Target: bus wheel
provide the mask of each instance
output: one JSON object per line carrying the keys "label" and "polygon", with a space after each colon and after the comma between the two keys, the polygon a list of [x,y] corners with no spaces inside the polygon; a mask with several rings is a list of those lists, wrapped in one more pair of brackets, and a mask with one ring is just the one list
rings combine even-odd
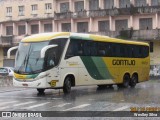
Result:
{"label": "bus wheel", "polygon": [[107,85],[98,85],[97,84],[98,88],[102,88],[102,89],[107,87]]}
{"label": "bus wheel", "polygon": [[45,90],[46,89],[41,88],[37,88],[37,92],[38,90],[39,94],[43,94]]}
{"label": "bus wheel", "polygon": [[123,78],[123,83],[121,84],[116,85],[120,88],[127,88],[128,87],[130,82],[130,78],[128,74],[125,74]]}
{"label": "bus wheel", "polygon": [[109,84],[111,85],[108,85],[108,88],[113,88],[113,84]]}
{"label": "bus wheel", "polygon": [[63,89],[63,91],[65,94],[70,93],[71,89],[71,81],[70,77],[67,77],[64,82]]}
{"label": "bus wheel", "polygon": [[137,75],[133,75],[131,79],[129,84],[131,87],[135,87],[138,81],[138,76]]}

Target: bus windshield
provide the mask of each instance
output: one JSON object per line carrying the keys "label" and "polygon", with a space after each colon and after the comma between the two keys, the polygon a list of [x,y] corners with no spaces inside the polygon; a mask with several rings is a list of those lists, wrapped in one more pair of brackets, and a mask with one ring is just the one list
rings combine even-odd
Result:
{"label": "bus windshield", "polygon": [[[16,57],[15,67],[14,71],[15,73],[24,74],[34,74],[39,73],[43,71],[48,70],[58,65],[62,54],[64,49],[65,43],[66,45],[67,38],[57,38],[59,39],[54,39],[49,41],[41,42],[22,43],[20,43]],[[40,57],[41,51],[43,47],[47,46],[48,45],[57,45],[56,47],[48,49],[45,54],[45,57],[43,58]]]}
{"label": "bus windshield", "polygon": [[42,71],[43,68],[44,58],[40,58],[40,55],[41,49],[47,45],[48,45],[49,42],[40,42],[36,43],[20,43],[20,45],[17,53],[16,60],[15,68],[15,72],[25,74],[30,74],[37,73],[41,71]]}

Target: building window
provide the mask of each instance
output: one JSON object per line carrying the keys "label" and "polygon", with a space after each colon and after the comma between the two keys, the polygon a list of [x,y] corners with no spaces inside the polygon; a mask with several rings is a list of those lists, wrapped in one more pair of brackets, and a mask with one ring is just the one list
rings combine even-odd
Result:
{"label": "building window", "polygon": [[46,11],[47,10],[51,10],[52,8],[52,4],[50,3],[46,3],[45,6]]}
{"label": "building window", "polygon": [[151,0],[151,6],[156,6],[160,5],[160,0]]}
{"label": "building window", "polygon": [[60,3],[60,12],[68,12],[69,10],[69,2],[65,2],[67,3]]}
{"label": "building window", "polygon": [[35,5],[31,5],[32,9],[32,11],[37,11],[38,9],[38,5],[36,3]]}
{"label": "building window", "polygon": [[19,6],[19,16],[23,16],[24,14],[24,6]]}
{"label": "building window", "polygon": [[44,24],[44,32],[52,32],[52,24],[50,23],[46,24]]}
{"label": "building window", "polygon": [[12,7],[6,7],[6,10],[7,16],[12,16]]}
{"label": "building window", "polygon": [[79,1],[75,2],[75,10],[76,12],[81,11],[85,10],[84,9],[84,1]]}
{"label": "building window", "polygon": [[152,18],[141,18],[139,21],[139,29],[142,30],[147,30],[152,29]]}
{"label": "building window", "polygon": [[150,42],[150,52],[153,52],[154,50],[154,43],[152,42]]}
{"label": "building window", "polygon": [[115,23],[115,27],[116,31],[127,30],[128,28],[128,20],[126,19],[124,20],[116,20]]}
{"label": "building window", "polygon": [[31,25],[31,34],[35,34],[39,33],[39,26],[37,25]]}
{"label": "building window", "polygon": [[25,35],[26,30],[25,29],[25,25],[19,25],[18,28],[18,35]]}
{"label": "building window", "polygon": [[130,0],[120,0],[119,3],[119,8],[126,8],[130,7],[130,3],[131,5]]}
{"label": "building window", "polygon": [[92,10],[98,10],[99,8],[99,0],[89,0],[89,9]]}
{"label": "building window", "polygon": [[62,23],[62,32],[70,32],[71,30],[71,23]]}
{"label": "building window", "polygon": [[98,21],[98,26],[99,32],[109,31],[109,21]]}
{"label": "building window", "polygon": [[104,9],[110,9],[114,8],[114,0],[104,0]]}
{"label": "building window", "polygon": [[87,33],[88,31],[88,22],[78,22],[77,25],[77,32],[82,33]]}
{"label": "building window", "polygon": [[146,0],[135,0],[135,6],[139,7],[146,6],[147,6],[147,4]]}
{"label": "building window", "polygon": [[50,3],[46,3],[45,6],[46,13],[51,13],[52,8],[52,4]]}
{"label": "building window", "polygon": [[13,35],[13,26],[6,26],[6,35]]}

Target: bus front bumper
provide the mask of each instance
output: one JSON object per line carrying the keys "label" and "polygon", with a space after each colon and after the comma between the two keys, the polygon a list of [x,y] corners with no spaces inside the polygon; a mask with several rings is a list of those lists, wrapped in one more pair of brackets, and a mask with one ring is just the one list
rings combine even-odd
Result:
{"label": "bus front bumper", "polygon": [[46,78],[42,78],[38,80],[30,80],[32,81],[26,80],[21,80],[13,78],[13,86],[20,87],[36,88],[47,88],[51,86],[47,83],[47,82]]}

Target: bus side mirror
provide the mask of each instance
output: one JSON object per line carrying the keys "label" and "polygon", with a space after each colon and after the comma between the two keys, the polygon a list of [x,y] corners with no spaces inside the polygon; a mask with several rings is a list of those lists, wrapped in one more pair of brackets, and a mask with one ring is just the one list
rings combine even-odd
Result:
{"label": "bus side mirror", "polygon": [[59,46],[57,45],[50,45],[43,47],[41,51],[41,56],[39,57],[44,58],[45,56],[45,54],[48,49],[53,48]]}
{"label": "bus side mirror", "polygon": [[10,59],[11,51],[16,50],[14,49],[18,49],[18,46],[14,46],[16,47],[11,47],[7,52],[7,58]]}

